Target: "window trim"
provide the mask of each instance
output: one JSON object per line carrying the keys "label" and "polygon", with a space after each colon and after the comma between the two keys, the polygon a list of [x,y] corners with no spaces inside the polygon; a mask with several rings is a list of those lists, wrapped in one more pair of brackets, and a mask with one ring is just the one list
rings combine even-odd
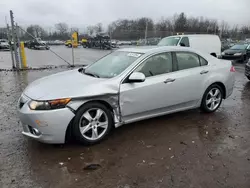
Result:
{"label": "window trim", "polygon": [[185,36],[183,36],[179,42],[179,46],[180,44],[184,38],[187,38],[188,42],[188,46],[184,46],[186,47],[190,47],[189,37]]}
{"label": "window trim", "polygon": [[[201,66],[200,57],[202,57],[198,54],[193,52],[185,51],[174,51],[173,54],[175,57],[175,61],[177,69],[176,71],[183,71],[192,69],[200,67],[208,66],[208,61],[204,58],[202,56],[203,59],[207,61],[207,65]],[[179,70],[178,62],[177,58],[176,53],[186,53],[193,54],[197,56],[199,61],[199,66],[186,69]]]}
{"label": "window trim", "polygon": [[[175,71],[173,70],[174,64],[173,57],[174,59],[173,52],[171,51],[161,51],[163,52],[158,52],[151,54],[143,59],[128,72],[124,77],[121,82],[121,84],[128,83],[130,82],[127,81],[129,77],[139,66],[150,58],[156,55],[162,54],[165,53],[170,53],[172,60],[172,72],[168,72],[171,73],[172,73],[176,71],[175,69]],[[164,74],[160,74],[148,77],[147,76],[145,80],[152,78],[155,78],[157,76],[161,76],[165,74],[167,74],[169,73],[164,73]]]}
{"label": "window trim", "polygon": [[[198,55],[200,64],[200,67],[203,67],[208,65],[208,61],[204,58],[202,56]],[[206,65],[201,65],[201,58],[205,60],[207,63]]]}

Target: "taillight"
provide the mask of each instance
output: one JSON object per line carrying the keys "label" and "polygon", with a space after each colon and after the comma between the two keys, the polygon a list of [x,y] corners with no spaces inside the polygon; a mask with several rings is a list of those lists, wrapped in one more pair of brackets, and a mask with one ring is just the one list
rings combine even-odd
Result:
{"label": "taillight", "polygon": [[230,71],[231,72],[236,72],[235,68],[233,67],[235,66],[231,66]]}

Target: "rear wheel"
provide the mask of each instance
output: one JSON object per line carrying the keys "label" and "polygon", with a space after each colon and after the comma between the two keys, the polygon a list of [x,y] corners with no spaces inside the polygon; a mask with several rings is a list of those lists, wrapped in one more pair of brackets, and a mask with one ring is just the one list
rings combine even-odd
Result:
{"label": "rear wheel", "polygon": [[82,144],[89,145],[95,144],[102,140],[107,136],[111,129],[113,124],[113,120],[112,115],[109,109],[104,106],[105,105],[99,103],[93,102],[94,103],[89,103],[80,108],[76,114],[75,118],[73,122],[73,131],[74,135],[78,141],[82,143]]}
{"label": "rear wheel", "polygon": [[223,96],[223,92],[222,88],[218,85],[217,84],[213,84],[208,88],[207,89],[204,94],[203,97],[202,101],[201,108],[204,112],[208,112],[209,113],[214,112],[220,107],[222,100]]}

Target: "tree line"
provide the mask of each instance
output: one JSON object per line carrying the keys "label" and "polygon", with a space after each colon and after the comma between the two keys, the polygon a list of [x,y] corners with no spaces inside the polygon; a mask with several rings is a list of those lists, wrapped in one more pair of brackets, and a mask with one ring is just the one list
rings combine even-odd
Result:
{"label": "tree line", "polygon": [[[216,20],[203,17],[191,17],[182,12],[182,13],[173,15],[173,16],[167,18],[163,17],[159,20],[155,22],[150,18],[144,17],[136,19],[120,19],[113,22],[109,24],[105,30],[101,22],[95,25],[91,25],[87,27],[83,30],[79,30],[79,28],[71,28],[65,23],[59,23],[55,24],[52,32],[47,30],[40,25],[30,25],[26,28],[26,32],[20,32],[21,38],[23,40],[27,40],[31,39],[30,34],[36,37],[42,38],[44,40],[66,40],[70,38],[70,34],[74,31],[78,31],[80,38],[92,36],[99,33],[105,32],[110,35],[112,39],[125,40],[136,40],[145,38],[145,34],[147,38],[157,37],[161,38],[166,36],[185,33],[186,34],[217,34],[222,38],[226,38],[241,39],[250,38],[250,26],[243,26],[239,27],[238,25],[230,26],[226,21],[219,22]],[[4,35],[0,28],[0,34],[1,38],[8,37]]]}

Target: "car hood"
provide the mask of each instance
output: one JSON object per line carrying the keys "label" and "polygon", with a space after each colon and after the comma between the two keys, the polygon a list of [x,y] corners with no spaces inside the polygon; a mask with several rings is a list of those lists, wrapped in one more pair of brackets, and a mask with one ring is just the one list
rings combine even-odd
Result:
{"label": "car hood", "polygon": [[225,50],[224,53],[231,54],[239,53],[243,53],[246,51],[244,50],[240,50],[234,49],[236,50],[231,49],[227,49],[229,50]]}
{"label": "car hood", "polygon": [[108,94],[117,94],[119,87],[113,82],[109,79],[97,78],[80,73],[78,70],[73,70],[69,71],[66,71],[49,76],[39,79],[33,82],[25,89],[23,93],[30,98],[34,100],[50,100],[64,98],[72,98],[87,97],[103,95]]}

